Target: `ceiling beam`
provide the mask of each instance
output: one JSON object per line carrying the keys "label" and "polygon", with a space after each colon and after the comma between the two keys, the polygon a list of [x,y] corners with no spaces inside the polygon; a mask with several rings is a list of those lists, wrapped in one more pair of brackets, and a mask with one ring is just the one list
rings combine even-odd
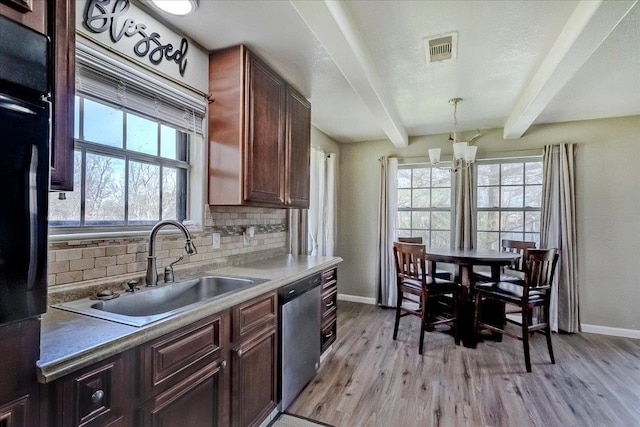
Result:
{"label": "ceiling beam", "polygon": [[394,104],[390,102],[387,92],[382,84],[368,49],[345,4],[341,1],[327,1],[289,0],[318,40],[324,47],[336,65],[352,87],[369,109],[386,135],[396,147],[408,147],[408,135],[399,118]]}
{"label": "ceiling beam", "polygon": [[638,1],[603,1],[581,0],[564,27],[559,36],[517,102],[514,109],[504,126],[504,139],[516,139],[521,137],[545,108],[565,85],[569,81]]}

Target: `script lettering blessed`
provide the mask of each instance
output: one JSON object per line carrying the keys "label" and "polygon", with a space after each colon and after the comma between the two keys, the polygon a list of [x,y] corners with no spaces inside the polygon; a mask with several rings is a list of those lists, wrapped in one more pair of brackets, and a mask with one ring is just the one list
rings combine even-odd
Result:
{"label": "script lettering blessed", "polygon": [[84,16],[84,24],[86,28],[95,33],[102,33],[108,30],[111,40],[115,43],[119,42],[123,36],[129,37],[140,36],[140,40],[133,46],[134,53],[139,57],[147,56],[152,64],[157,65],[164,59],[175,62],[178,66],[180,75],[183,76],[188,62],[186,56],[189,47],[187,38],[182,38],[179,48],[175,49],[171,43],[161,44],[160,35],[156,32],[148,33],[146,24],[137,23],[132,19],[124,17],[130,6],[130,0],[88,0]]}

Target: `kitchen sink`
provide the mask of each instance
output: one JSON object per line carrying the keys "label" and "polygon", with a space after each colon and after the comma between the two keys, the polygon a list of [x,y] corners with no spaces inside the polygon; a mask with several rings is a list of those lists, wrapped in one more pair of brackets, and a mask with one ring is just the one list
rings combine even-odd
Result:
{"label": "kitchen sink", "polygon": [[268,281],[264,279],[210,275],[162,285],[156,287],[144,288],[132,293],[122,292],[119,297],[107,300],[85,299],[57,304],[53,307],[134,326],[143,326],[156,321],[215,301],[221,298]]}

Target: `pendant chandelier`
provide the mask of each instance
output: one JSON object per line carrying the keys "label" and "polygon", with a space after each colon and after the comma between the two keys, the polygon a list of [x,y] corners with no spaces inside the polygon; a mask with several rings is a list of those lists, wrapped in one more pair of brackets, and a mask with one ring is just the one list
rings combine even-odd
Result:
{"label": "pendant chandelier", "polygon": [[[433,148],[428,150],[429,158],[432,165],[439,169],[448,170],[454,172],[469,168],[471,164],[475,162],[477,147],[470,144],[479,136],[479,133],[468,142],[458,142],[457,137],[457,104],[463,100],[462,98],[451,98],[448,103],[454,105],[454,118],[453,141],[453,163],[451,167],[444,167],[440,166],[440,162],[441,148]],[[451,140],[451,135],[449,139]]]}

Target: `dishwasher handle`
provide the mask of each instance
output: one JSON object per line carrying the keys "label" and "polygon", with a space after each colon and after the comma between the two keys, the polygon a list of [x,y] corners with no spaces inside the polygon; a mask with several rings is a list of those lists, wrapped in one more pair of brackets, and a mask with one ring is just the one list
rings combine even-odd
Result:
{"label": "dishwasher handle", "polygon": [[311,276],[306,277],[290,284],[284,286],[280,288],[278,292],[279,296],[279,302],[281,305],[298,297],[310,290],[320,285],[321,281],[321,275],[318,273]]}

